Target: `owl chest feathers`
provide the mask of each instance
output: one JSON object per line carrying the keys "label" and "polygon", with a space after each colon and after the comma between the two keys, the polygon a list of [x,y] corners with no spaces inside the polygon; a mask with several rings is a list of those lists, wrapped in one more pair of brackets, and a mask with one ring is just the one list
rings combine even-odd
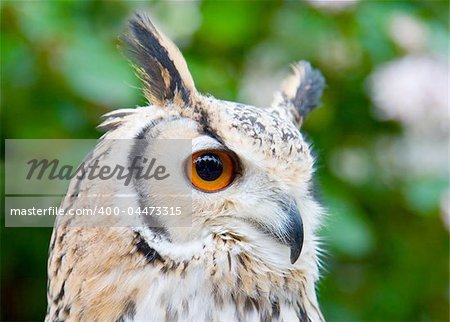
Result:
{"label": "owl chest feathers", "polygon": [[[129,321],[322,321],[315,297],[314,282],[309,280],[305,272],[297,269],[282,270],[274,268],[255,258],[236,236],[219,235],[215,234],[203,241],[188,246],[167,248],[163,241],[148,242],[144,237],[145,232],[134,232],[128,236],[131,248],[127,250],[124,243],[116,244],[117,257],[107,257],[106,244],[86,256],[78,249],[73,251],[65,247],[67,256],[76,256],[77,260],[66,266],[65,259],[59,260],[58,249],[65,240],[70,241],[72,233],[65,231],[63,238],[56,237],[53,266],[49,268],[52,275],[49,296],[49,300],[54,303],[47,317],[48,321],[59,319],[79,321],[102,321],[106,320]],[[120,231],[106,233],[103,241],[107,242],[108,233],[114,236]],[[81,271],[84,278],[79,278]],[[107,263],[102,258],[108,258]]]}
{"label": "owl chest feathers", "polygon": [[264,263],[253,256],[238,237],[225,234],[213,234],[200,243],[195,244],[190,247],[183,246],[184,250],[178,253],[172,249],[171,255],[146,243],[138,233],[135,238],[138,252],[145,257],[147,267],[142,270],[142,282],[133,301],[134,311],[129,312],[129,305],[124,307],[123,320],[186,321],[321,321],[321,316],[316,303],[313,281],[309,281],[301,270],[275,268]]}

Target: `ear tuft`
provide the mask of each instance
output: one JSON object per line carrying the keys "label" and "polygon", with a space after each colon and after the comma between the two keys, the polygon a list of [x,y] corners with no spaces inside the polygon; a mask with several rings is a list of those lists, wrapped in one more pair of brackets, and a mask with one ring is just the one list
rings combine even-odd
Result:
{"label": "ear tuft", "polygon": [[185,60],[177,47],[171,41],[158,31],[145,14],[137,13],[129,22],[129,35],[121,39],[128,47],[127,52],[132,60],[136,63],[135,68],[144,83],[144,93],[147,99],[150,103],[161,107],[171,103],[182,105],[188,104],[196,92],[195,86]]}
{"label": "ear tuft", "polygon": [[280,90],[276,95],[272,105],[276,108],[285,108],[295,124],[300,125],[308,114],[319,105],[325,84],[325,81],[321,73],[311,67],[310,63],[303,61],[295,63],[292,67],[294,73],[285,79]]}

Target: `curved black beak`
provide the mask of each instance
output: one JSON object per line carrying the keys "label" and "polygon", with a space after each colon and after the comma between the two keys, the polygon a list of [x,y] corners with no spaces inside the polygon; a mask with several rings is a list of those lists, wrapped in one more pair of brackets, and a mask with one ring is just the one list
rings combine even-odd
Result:
{"label": "curved black beak", "polygon": [[290,248],[290,260],[293,265],[296,262],[301,253],[302,248],[304,239],[304,233],[302,219],[296,204],[293,200],[289,206],[288,213],[288,219],[286,223],[286,235],[285,242]]}
{"label": "curved black beak", "polygon": [[300,256],[304,240],[304,234],[303,225],[300,213],[294,200],[289,198],[287,203],[286,201],[280,202],[280,206],[285,216],[280,224],[282,226],[275,229],[267,227],[256,221],[253,222],[258,225],[260,229],[270,234],[281,243],[290,247],[290,260],[293,265]]}

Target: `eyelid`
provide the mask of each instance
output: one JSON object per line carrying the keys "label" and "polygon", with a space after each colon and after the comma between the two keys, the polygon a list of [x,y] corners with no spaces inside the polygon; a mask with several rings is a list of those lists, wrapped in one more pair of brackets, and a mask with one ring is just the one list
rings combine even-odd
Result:
{"label": "eyelid", "polygon": [[201,136],[196,138],[192,140],[192,154],[205,150],[212,150],[227,151],[226,147],[224,146],[219,142],[210,136],[203,135]]}

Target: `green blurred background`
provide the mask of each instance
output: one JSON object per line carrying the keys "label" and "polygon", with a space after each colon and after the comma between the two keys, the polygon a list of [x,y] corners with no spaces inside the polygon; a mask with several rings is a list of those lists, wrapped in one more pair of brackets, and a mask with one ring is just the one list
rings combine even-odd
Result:
{"label": "green blurred background", "polygon": [[[330,214],[321,232],[324,248],[322,273],[323,277],[318,286],[319,298],[325,317],[330,321],[449,321],[449,203],[448,137],[449,133],[448,81],[449,1],[372,1],[320,2],[311,1],[218,2],[54,1],[45,2],[1,1],[1,105],[3,138],[96,138],[101,135],[96,130],[100,115],[113,109],[146,104],[139,89],[140,84],[118,48],[117,36],[125,31],[127,18],[136,10],[146,10],[154,20],[181,48],[200,91],[224,99],[268,106],[273,92],[287,73],[289,64],[300,59],[308,60],[325,74],[327,84],[322,107],[311,114],[303,128],[317,155],[317,193]],[[46,310],[46,263],[51,228],[1,228],[1,320],[42,320]]]}

